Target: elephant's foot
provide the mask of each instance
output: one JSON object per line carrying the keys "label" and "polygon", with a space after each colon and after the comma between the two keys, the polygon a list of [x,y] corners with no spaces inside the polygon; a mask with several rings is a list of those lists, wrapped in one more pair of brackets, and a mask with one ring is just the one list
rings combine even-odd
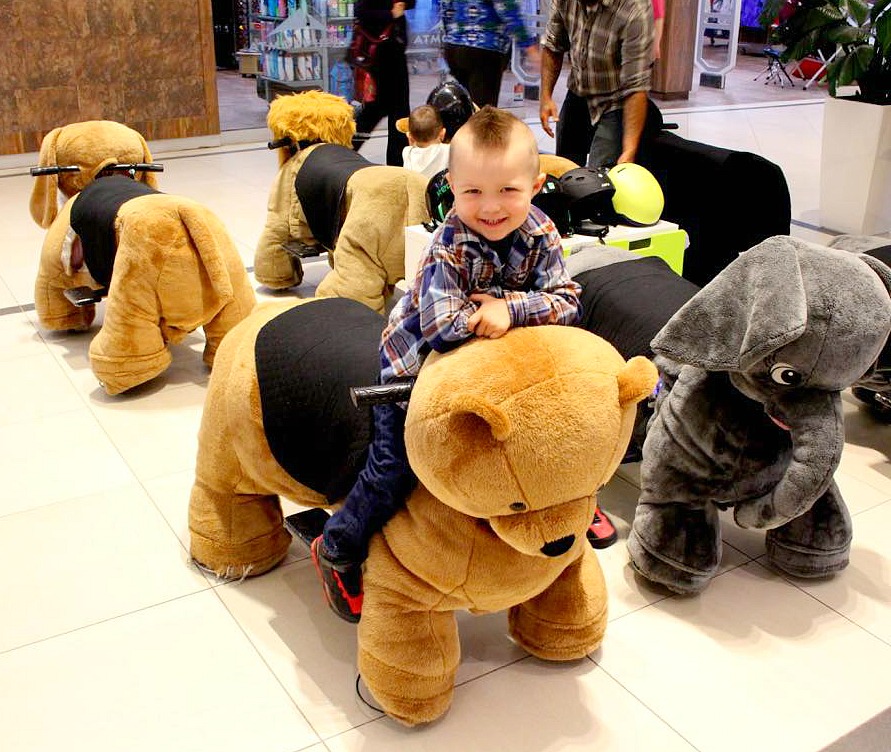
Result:
{"label": "elephant's foot", "polygon": [[361,639],[358,660],[359,672],[375,700],[386,714],[408,727],[431,722],[445,714],[451,705],[454,690],[455,670],[436,676],[415,674],[383,663],[361,648]]}
{"label": "elephant's foot", "polygon": [[846,507],[834,483],[829,490],[804,514],[780,527],[767,532],[765,540],[769,562],[785,573],[802,578],[816,578],[825,577],[842,570],[848,565],[852,535],[852,523]]}
{"label": "elephant's foot", "polygon": [[717,573],[722,554],[722,547],[717,510],[713,507],[691,508],[681,504],[657,504],[639,503],[627,544],[632,566],[641,576],[678,594],[687,595],[701,593]]}
{"label": "elephant's foot", "polygon": [[170,353],[166,346],[158,352],[148,355],[140,356],[124,354],[110,355],[105,354],[97,336],[90,345],[90,362],[94,374],[109,395],[116,395],[147,382],[164,372],[169,366],[172,360]]}

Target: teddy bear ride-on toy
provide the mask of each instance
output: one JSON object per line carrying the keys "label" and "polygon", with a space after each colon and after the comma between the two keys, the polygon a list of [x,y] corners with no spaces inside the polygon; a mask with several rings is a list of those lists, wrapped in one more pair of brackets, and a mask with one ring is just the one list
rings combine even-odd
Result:
{"label": "teddy bear ride-on toy", "polygon": [[303,281],[302,259],[327,253],[332,268],[316,288],[318,297],[345,297],[360,301],[376,311],[383,313],[386,299],[392,292],[393,286],[404,277],[404,227],[428,220],[425,199],[427,180],[423,175],[403,168],[373,164],[351,149],[355,126],[352,107],[342,98],[323,92],[311,91],[277,97],[270,105],[267,122],[273,138],[269,146],[278,150],[280,169],[270,191],[266,223],[256,247],[254,263],[256,280],[272,289],[286,289]]}
{"label": "teddy bear ride-on toy", "polygon": [[104,322],[88,348],[92,370],[108,394],[115,395],[150,380],[167,369],[172,359],[167,345],[176,343],[201,326],[206,338],[204,361],[210,367],[222,337],[253,308],[255,299],[243,261],[222,223],[209,209],[189,199],[160,193],[147,185],[120,175],[98,178],[66,202],[48,230],[41,253],[35,287],[35,306],[41,327],[52,330],[86,330],[93,322],[96,304],[107,293]]}
{"label": "teddy bear ride-on toy", "polygon": [[780,570],[797,577],[824,577],[847,566],[852,535],[850,514],[833,479],[845,443],[840,392],[870,374],[891,333],[891,268],[866,255],[811,245],[787,236],[776,236],[741,254],[670,319],[652,342],[662,382],[644,444],[641,471],[641,493],[628,543],[632,566],[644,577],[682,595],[702,591],[716,574],[721,560],[720,508],[732,507],[734,520],[740,527],[766,529],[767,560]]}
{"label": "teddy bear ride-on toy", "polygon": [[[364,604],[358,628],[358,671],[385,713],[408,725],[432,721],[449,709],[461,651],[454,611],[509,611],[509,631],[518,644],[541,659],[562,661],[580,658],[599,646],[606,626],[606,588],[597,558],[586,539],[598,489],[608,481],[625,453],[638,404],[656,383],[656,368],[645,358],[623,359],[607,341],[576,327],[544,326],[513,329],[500,339],[474,339],[447,354],[430,354],[417,379],[409,401],[405,435],[409,461],[420,482],[402,508],[372,540],[364,574]],[[378,346],[384,319],[356,301],[335,298],[261,307],[229,333],[218,351],[205,402],[189,516],[192,557],[202,566],[228,578],[261,574],[284,560],[291,538],[283,524],[280,495],[310,507],[325,507],[344,497],[363,463],[371,425],[370,414],[350,405],[349,387],[373,384],[379,373]]]}

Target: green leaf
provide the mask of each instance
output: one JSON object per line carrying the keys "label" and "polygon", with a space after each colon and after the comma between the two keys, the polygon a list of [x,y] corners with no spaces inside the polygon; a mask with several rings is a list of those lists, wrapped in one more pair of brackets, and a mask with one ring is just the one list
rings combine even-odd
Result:
{"label": "green leaf", "polygon": [[891,0],[878,0],[872,7],[870,11],[870,20],[874,23],[885,11],[891,4]]}
{"label": "green leaf", "polygon": [[881,16],[876,22],[874,26],[874,31],[877,45],[883,54],[888,54],[891,50],[891,12]]}
{"label": "green leaf", "polygon": [[862,26],[866,21],[869,16],[869,6],[862,0],[847,0],[848,15],[853,19],[858,26]]}

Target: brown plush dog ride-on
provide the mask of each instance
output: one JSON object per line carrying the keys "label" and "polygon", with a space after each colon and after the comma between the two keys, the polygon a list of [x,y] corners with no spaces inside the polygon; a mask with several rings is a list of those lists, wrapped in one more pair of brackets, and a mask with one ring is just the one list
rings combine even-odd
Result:
{"label": "brown plush dog ride-on", "polygon": [[327,251],[332,268],[315,291],[319,297],[338,296],[360,301],[381,313],[395,283],[404,277],[404,226],[427,222],[426,195],[427,178],[404,168],[372,164],[351,149],[355,126],[352,107],[342,98],[323,92],[309,91],[276,98],[270,106],[267,121],[278,149],[280,169],[270,192],[266,225],[259,239],[255,255],[255,276],[260,283],[272,289],[283,289],[299,284],[304,276],[299,254],[314,255]]}
{"label": "brown plush dog ride-on", "polygon": [[[49,228],[56,217],[60,206],[60,193],[62,203],[75,195],[94,180],[105,169],[112,165],[131,164],[152,164],[152,156],[142,134],[116,121],[97,120],[74,123],[53,129],[42,139],[38,160],[38,169],[78,167],[77,171],[52,172],[35,177],[30,202],[30,213],[35,222],[43,228]],[[158,188],[155,172],[138,170],[134,178],[153,188]]]}
{"label": "brown plush dog ride-on", "polygon": [[[117,394],[147,381],[165,371],[172,359],[167,347],[202,326],[206,337],[204,361],[210,367],[223,336],[252,310],[256,299],[243,262],[223,224],[209,209],[187,198],[163,194],[125,176],[111,176],[97,179],[67,201],[51,225],[44,240],[35,287],[35,306],[41,326],[53,330],[82,330],[89,327],[95,317],[95,301],[108,291],[103,325],[90,346],[90,362],[94,373],[109,394]],[[78,306],[65,295],[79,288],[96,291]]]}
{"label": "brown plush dog ride-on", "polygon": [[[475,339],[448,353],[430,355],[420,373],[409,402],[405,436],[410,463],[420,482],[403,507],[372,540],[364,575],[365,596],[358,632],[359,671],[378,703],[389,715],[408,725],[432,721],[449,709],[460,652],[454,611],[488,612],[509,610],[509,631],[518,644],[539,658],[562,661],[580,658],[599,646],[607,623],[607,599],[602,572],[585,534],[596,507],[596,491],[610,479],[627,447],[638,403],[656,384],[656,369],[644,358],[623,359],[608,342],[580,328],[545,326],[510,330],[502,339]],[[348,387],[372,383],[379,372],[377,350],[383,318],[351,300],[329,299],[261,308],[231,331],[221,346],[210,381],[200,433],[196,475],[190,503],[191,552],[197,563],[227,577],[261,574],[283,560],[291,538],[283,526],[279,495],[315,507],[343,498],[363,464],[371,417],[349,405]]]}

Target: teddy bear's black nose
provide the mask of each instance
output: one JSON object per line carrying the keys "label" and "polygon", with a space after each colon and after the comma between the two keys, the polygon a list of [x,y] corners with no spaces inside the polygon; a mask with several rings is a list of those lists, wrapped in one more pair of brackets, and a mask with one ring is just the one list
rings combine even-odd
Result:
{"label": "teddy bear's black nose", "polygon": [[545,544],[540,550],[545,556],[552,557],[560,556],[571,548],[575,541],[575,535],[570,535]]}

